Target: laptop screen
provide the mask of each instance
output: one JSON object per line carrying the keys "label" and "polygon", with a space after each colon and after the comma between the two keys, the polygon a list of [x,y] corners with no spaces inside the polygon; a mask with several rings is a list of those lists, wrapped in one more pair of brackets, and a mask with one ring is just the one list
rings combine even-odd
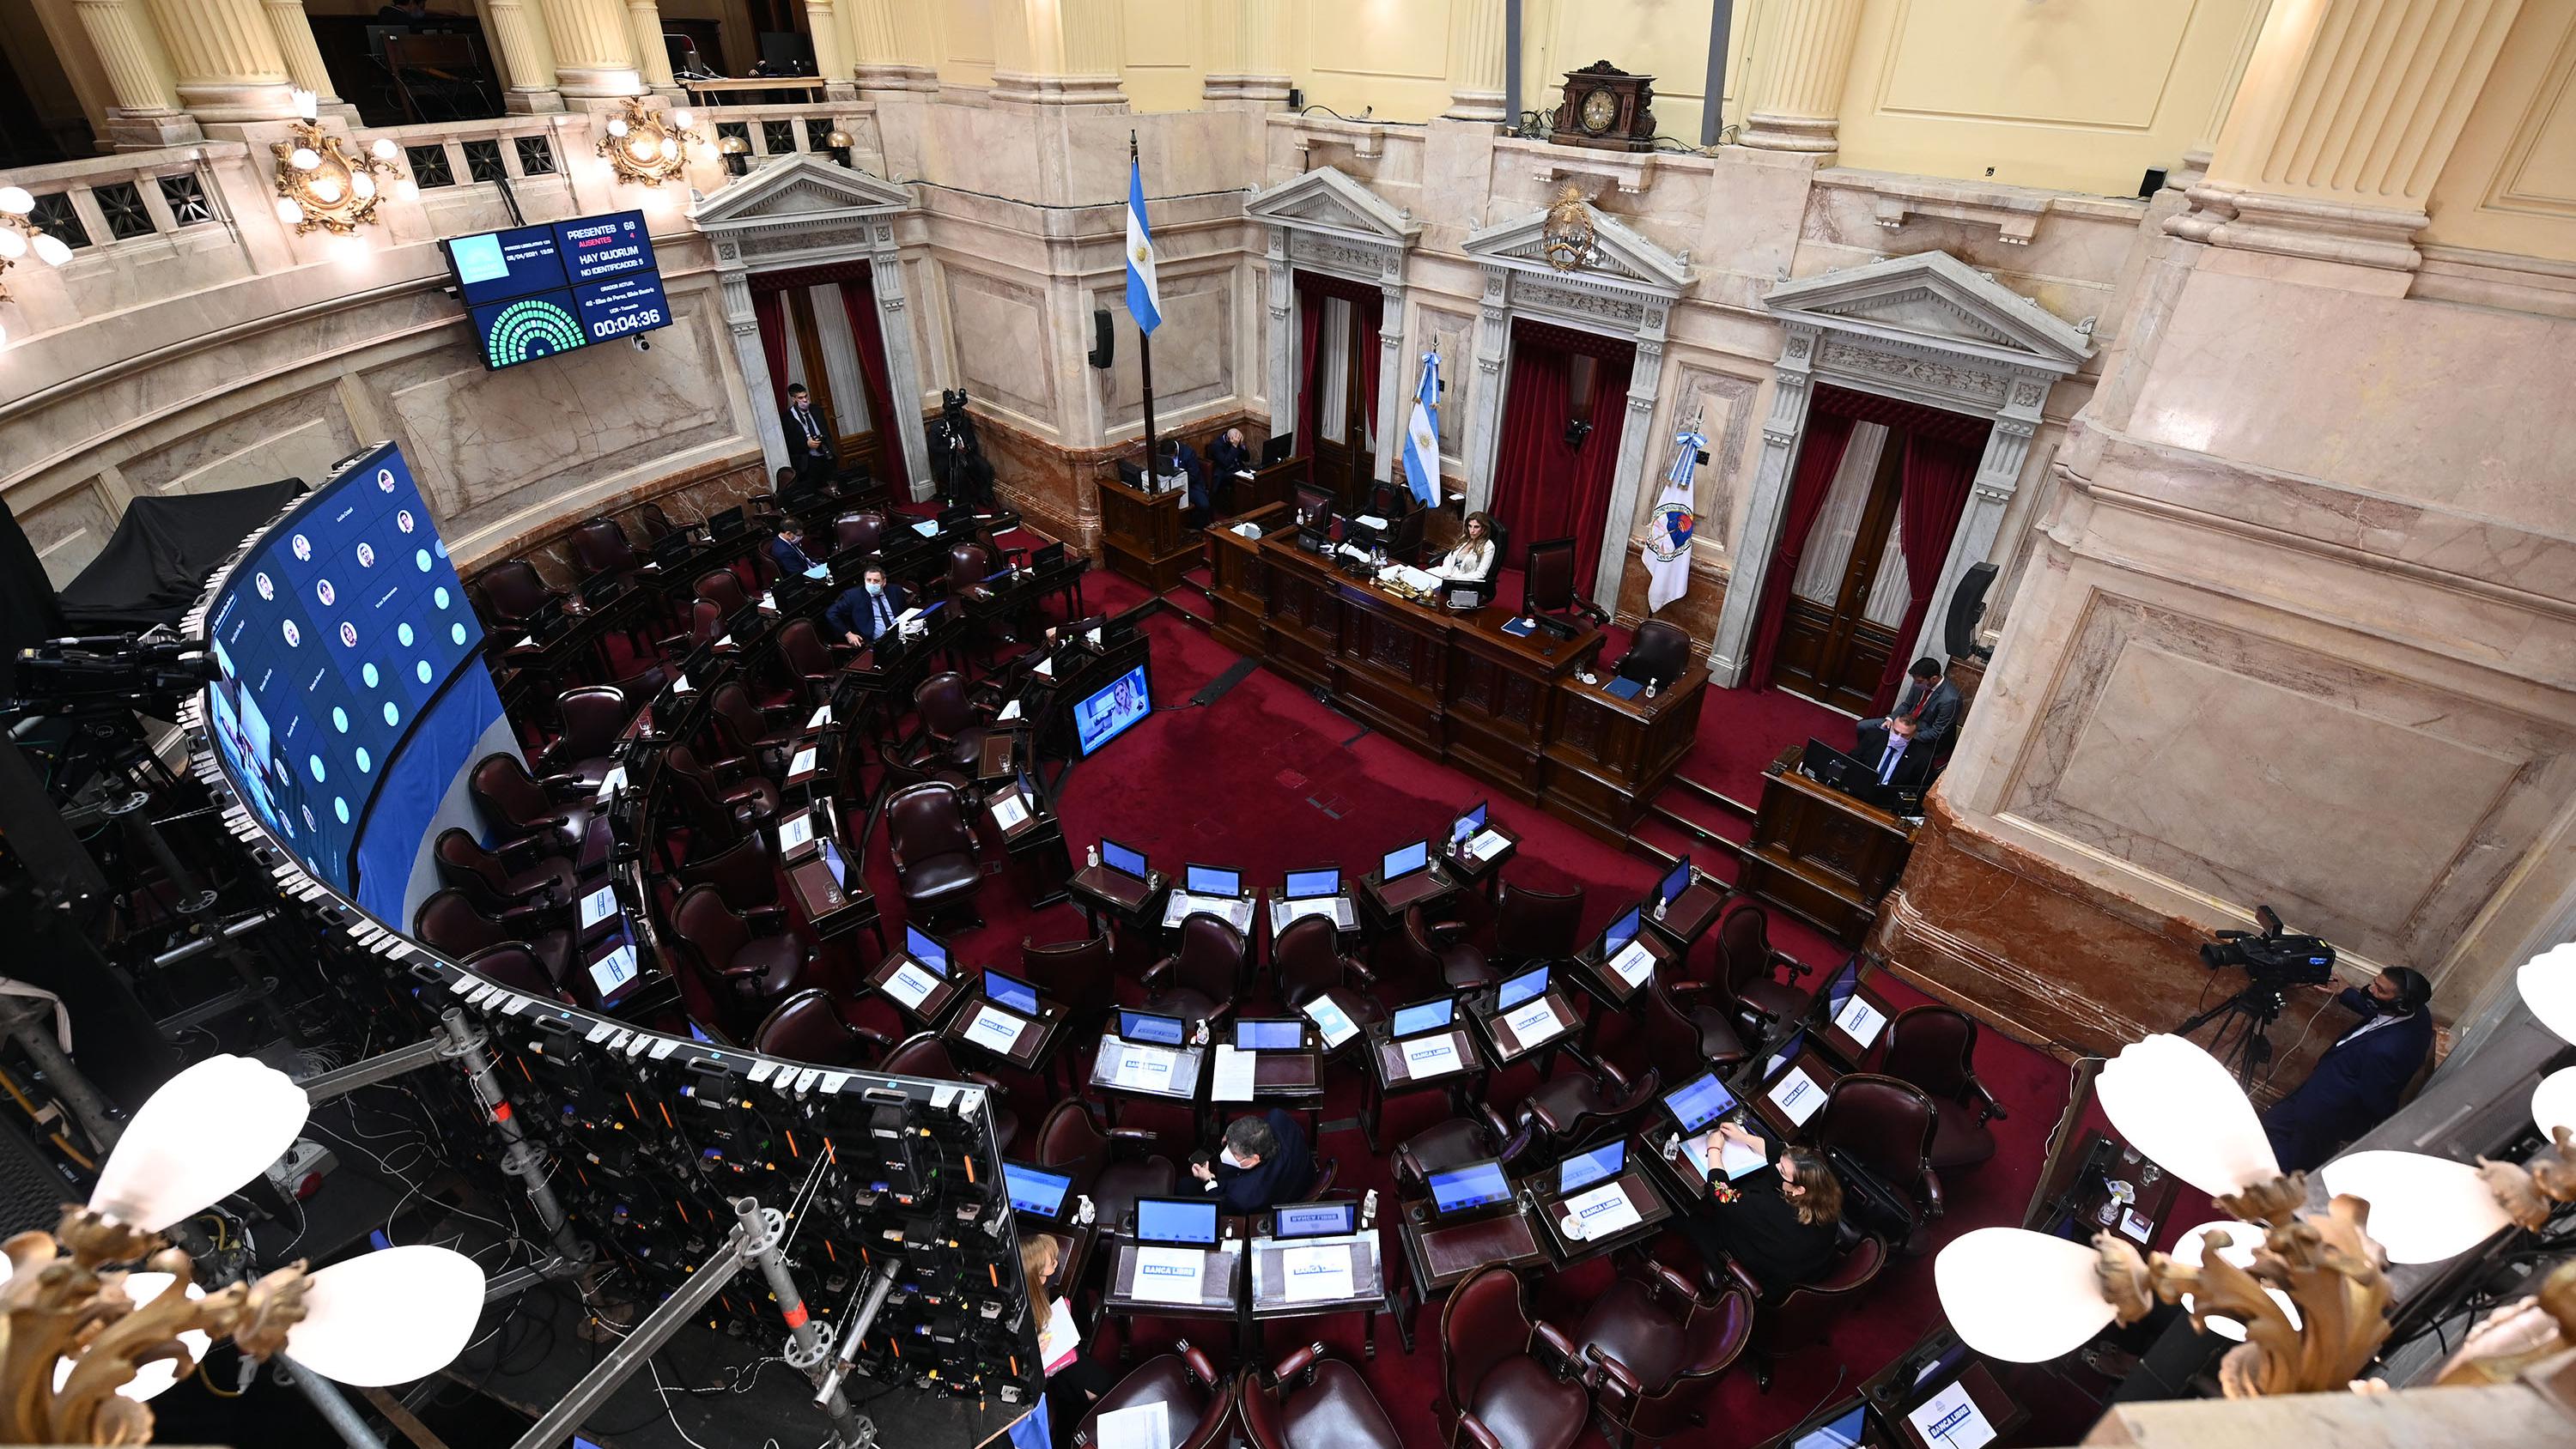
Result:
{"label": "laptop screen", "polygon": [[1396,1038],[1405,1038],[1449,1026],[1454,1018],[1455,998],[1443,997],[1398,1008],[1392,1016],[1391,1031]]}
{"label": "laptop screen", "polygon": [[1614,957],[1636,937],[1640,928],[1641,912],[1632,908],[1612,923],[1605,931],[1603,939],[1603,959],[1607,960]]}
{"label": "laptop screen", "polygon": [[1436,1210],[1443,1214],[1451,1214],[1508,1200],[1513,1192],[1498,1160],[1488,1159],[1447,1172],[1430,1174],[1429,1183]]}
{"label": "laptop screen", "polygon": [[1854,958],[1841,967],[1828,982],[1819,995],[1825,1020],[1831,1021],[1850,1000],[1857,990],[1861,967],[1859,960]]}
{"label": "laptop screen", "polygon": [[1862,1402],[1836,1418],[1802,1435],[1794,1443],[1791,1449],[1859,1449],[1867,1443],[1868,1406]]}
{"label": "laptop screen", "polygon": [[1146,857],[1143,853],[1103,837],[1101,841],[1102,862],[1108,867],[1141,881],[1148,878],[1148,867]]}
{"label": "laptop screen", "polygon": [[1382,860],[1381,881],[1391,882],[1426,868],[1429,858],[1427,841],[1416,841],[1385,854]]}
{"label": "laptop screen", "polygon": [[1179,1047],[1187,1036],[1185,1026],[1179,1018],[1121,1009],[1119,1013],[1118,1036],[1131,1042]]}
{"label": "laptop screen", "polygon": [[1766,1079],[1782,1070],[1798,1055],[1804,1044],[1805,1028],[1793,1032],[1766,1061],[1763,1070],[1763,1075]]}
{"label": "laptop screen", "polygon": [[1302,1044],[1304,1024],[1300,1018],[1281,1019],[1241,1019],[1237,1021],[1234,1044],[1237,1050],[1295,1050]]}
{"label": "laptop screen", "polygon": [[1714,1072],[1709,1072],[1665,1095],[1662,1103],[1684,1133],[1697,1132],[1737,1105],[1736,1099],[1719,1081]]}
{"label": "laptop screen", "polygon": [[1488,812],[1487,802],[1481,802],[1460,815],[1453,823],[1451,838],[1453,842],[1462,842],[1471,838],[1484,828]]}
{"label": "laptop screen", "polygon": [[1615,1176],[1624,1169],[1624,1140],[1616,1140],[1590,1151],[1567,1158],[1560,1164],[1558,1187],[1560,1193],[1569,1194]]}
{"label": "laptop screen", "polygon": [[1193,896],[1236,897],[1241,894],[1241,874],[1239,870],[1189,864],[1185,870],[1185,890]]}
{"label": "laptop screen", "polygon": [[1139,1198],[1136,1203],[1138,1239],[1150,1242],[1198,1246],[1214,1245],[1218,1239],[1218,1204],[1214,1201],[1195,1201],[1180,1199]]}
{"label": "laptop screen", "polygon": [[1346,1235],[1355,1231],[1357,1204],[1348,1201],[1280,1205],[1276,1210],[1272,1237],[1286,1239]]}
{"label": "laptop screen", "polygon": [[936,974],[944,976],[947,972],[948,958],[944,945],[915,927],[906,925],[906,952],[914,959]]}
{"label": "laptop screen", "polygon": [[1040,1014],[1037,992],[1034,986],[998,971],[987,968],[983,973],[986,996],[996,1003],[1026,1016],[1034,1017]]}
{"label": "laptop screen", "polygon": [[1497,1010],[1507,1010],[1539,996],[1549,988],[1549,968],[1543,965],[1503,981],[1498,987]]}
{"label": "laptop screen", "polygon": [[1287,872],[1285,879],[1285,896],[1293,900],[1335,896],[1340,892],[1340,871],[1336,868]]}
{"label": "laptop screen", "polygon": [[1674,901],[1690,886],[1692,878],[1691,860],[1685,855],[1657,886],[1658,898],[1667,903]]}
{"label": "laptop screen", "polygon": [[1013,1210],[1051,1218],[1057,1216],[1071,1184],[1071,1177],[1031,1165],[1005,1160],[1004,1167],[1007,1193]]}

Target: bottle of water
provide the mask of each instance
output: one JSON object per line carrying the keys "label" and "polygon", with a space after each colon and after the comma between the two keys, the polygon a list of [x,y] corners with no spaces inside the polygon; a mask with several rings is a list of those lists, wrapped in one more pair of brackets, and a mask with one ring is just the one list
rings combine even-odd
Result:
{"label": "bottle of water", "polygon": [[1361,1227],[1363,1231],[1374,1230],[1378,1209],[1379,1196],[1377,1189],[1371,1188],[1364,1195],[1361,1217]]}

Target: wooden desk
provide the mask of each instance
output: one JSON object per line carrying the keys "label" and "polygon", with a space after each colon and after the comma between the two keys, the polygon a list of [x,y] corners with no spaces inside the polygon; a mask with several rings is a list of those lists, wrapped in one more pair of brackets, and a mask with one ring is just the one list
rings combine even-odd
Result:
{"label": "wooden desk", "polygon": [[1226,520],[1206,533],[1211,569],[1212,630],[1217,639],[1247,657],[1261,658],[1266,652],[1265,627],[1269,589],[1268,568],[1260,538],[1247,538],[1231,530],[1237,524],[1250,524],[1266,534],[1277,528],[1293,527],[1293,511],[1288,503],[1272,501]]}
{"label": "wooden desk", "polygon": [[[1370,1042],[1366,1055],[1371,1072],[1366,1080],[1361,1124],[1371,1153],[1379,1151],[1379,1129],[1386,1098],[1395,1095],[1430,1089],[1448,1089],[1454,1100],[1463,1087],[1482,1078],[1486,1068],[1465,1025],[1453,1025],[1444,1033],[1432,1033],[1398,1041],[1382,1026],[1363,1029]],[[1446,1040],[1455,1048],[1459,1065],[1430,1077],[1416,1077],[1411,1072],[1408,1049]]]}
{"label": "wooden desk", "polygon": [[1766,771],[1752,842],[1740,864],[1737,887],[1812,922],[1846,946],[1858,946],[1875,919],[1879,903],[1899,878],[1910,853],[1912,827],[1900,818],[1806,778],[1795,770],[1803,747],[1786,747]]}
{"label": "wooden desk", "polygon": [[[1278,1242],[1268,1237],[1269,1214],[1262,1214],[1249,1245],[1250,1291],[1246,1317],[1245,1362],[1257,1361],[1259,1325],[1265,1322],[1359,1312],[1367,1314],[1363,1334],[1364,1358],[1375,1358],[1374,1330],[1378,1313],[1384,1311],[1396,1320],[1407,1354],[1413,1351],[1409,1323],[1398,1311],[1384,1271],[1381,1235],[1375,1228],[1346,1236]],[[1301,1299],[1290,1296],[1284,1264],[1285,1253],[1294,1249],[1339,1247],[1348,1251],[1352,1279],[1351,1294],[1321,1299]]]}
{"label": "wooden desk", "polygon": [[1034,1018],[1023,1017],[1017,1038],[1008,1049],[992,1046],[970,1032],[977,1017],[985,1010],[1004,1011],[978,996],[959,1006],[939,1035],[951,1049],[964,1048],[1036,1076],[1044,1083],[1067,1026],[1067,1011],[1061,1003],[1042,995],[1039,999],[1040,1013]]}
{"label": "wooden desk", "polygon": [[1545,775],[1546,788],[1578,821],[1610,833],[1623,833],[1693,745],[1709,681],[1705,668],[1694,664],[1669,688],[1623,700],[1601,686],[1569,681],[1555,692]]}
{"label": "wooden desk", "polygon": [[1228,480],[1215,480],[1234,489],[1228,503],[1237,515],[1275,504],[1293,509],[1295,488],[1311,476],[1311,459],[1299,455],[1264,468],[1240,471]]}
{"label": "wooden desk", "polygon": [[877,901],[854,869],[847,882],[835,876],[828,856],[819,850],[784,868],[795,906],[822,940],[828,941],[864,929],[870,932],[880,953],[885,945]]}
{"label": "wooden desk", "polygon": [[[1193,1045],[1174,1047],[1126,1042],[1114,1032],[1104,1033],[1093,1056],[1089,1085],[1104,1096],[1112,1126],[1118,1125],[1118,1106],[1127,1096],[1146,1101],[1197,1107],[1207,1050]],[[1121,1083],[1116,1077],[1124,1055],[1131,1053],[1152,1073],[1151,1078]]]}
{"label": "wooden desk", "polygon": [[1113,477],[1099,481],[1103,551],[1110,569],[1158,594],[1175,587],[1201,557],[1197,540],[1185,532],[1182,514],[1187,490],[1149,494]]}
{"label": "wooden desk", "polygon": [[1716,921],[1728,897],[1727,888],[1712,877],[1699,873],[1695,867],[1691,885],[1666,907],[1664,916],[1658,919],[1649,908],[1640,916],[1643,928],[1677,949],[1676,956],[1684,955]]}
{"label": "wooden desk", "polygon": [[[1492,1065],[1498,1068],[1508,1067],[1533,1055],[1542,1055],[1540,1071],[1543,1078],[1551,1071],[1555,1050],[1571,1042],[1586,1020],[1551,974],[1549,990],[1506,1011],[1497,1011],[1485,1004],[1469,1008],[1466,1014],[1487,1047]],[[1538,1007],[1545,1007],[1545,1019],[1531,1021],[1536,1040],[1526,1040],[1512,1028],[1511,1019],[1528,1011],[1535,1019]]]}
{"label": "wooden desk", "polygon": [[1087,928],[1098,934],[1104,917],[1113,924],[1150,942],[1155,940],[1171,878],[1161,870],[1153,870],[1140,899],[1128,903],[1133,879],[1103,866],[1089,866],[1075,873],[1067,883],[1067,893],[1084,914]]}
{"label": "wooden desk", "polygon": [[[1782,1141],[1799,1141],[1842,1073],[1812,1045],[1801,1045],[1793,1059],[1777,1072],[1768,1074],[1757,1090],[1739,1093],[1752,1113]],[[1812,1086],[1812,1093],[1790,1076],[1801,1073]]]}
{"label": "wooden desk", "polygon": [[[865,986],[892,1001],[901,1015],[926,1030],[938,1030],[958,1001],[968,994],[955,977],[934,971],[906,952],[886,954],[865,979]],[[896,989],[898,973],[908,965],[912,972],[932,980],[930,988],[921,994],[918,1003],[908,1003]]]}
{"label": "wooden desk", "polygon": [[1477,1269],[1494,1264],[1518,1269],[1546,1264],[1550,1258],[1526,1202],[1516,1202],[1510,1214],[1453,1224],[1430,1222],[1426,1203],[1407,1204],[1400,1231],[1418,1302],[1426,1302],[1444,1293]]}
{"label": "wooden desk", "polygon": [[[1467,888],[1482,891],[1490,901],[1497,898],[1501,869],[1516,857],[1520,838],[1518,833],[1488,817],[1488,825],[1476,836],[1448,847],[1442,857],[1451,876]],[[1484,855],[1472,854],[1468,848],[1490,837],[1497,839],[1499,843],[1488,847]]]}
{"label": "wooden desk", "polygon": [[1656,1236],[1674,1212],[1640,1168],[1632,1164],[1608,1182],[1577,1191],[1578,1199],[1604,1186],[1617,1185],[1639,1217],[1639,1222],[1599,1237],[1572,1238],[1565,1228],[1567,1198],[1548,1186],[1534,1186],[1535,1209],[1533,1214],[1540,1224],[1548,1250],[1559,1267],[1569,1267],[1592,1258],[1603,1256]]}
{"label": "wooden desk", "polygon": [[1121,1315],[1185,1318],[1217,1318],[1232,1322],[1239,1321],[1243,1261],[1246,1245],[1241,1233],[1241,1219],[1221,1218],[1221,1242],[1206,1250],[1199,1283],[1200,1295],[1195,1302],[1173,1302],[1139,1296],[1135,1290],[1139,1244],[1123,1234],[1115,1240],[1113,1266],[1103,1309]]}

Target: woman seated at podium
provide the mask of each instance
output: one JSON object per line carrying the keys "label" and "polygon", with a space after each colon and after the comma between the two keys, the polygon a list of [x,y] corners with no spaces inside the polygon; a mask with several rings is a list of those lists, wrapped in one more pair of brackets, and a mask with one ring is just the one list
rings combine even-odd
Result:
{"label": "woman seated at podium", "polygon": [[1478,511],[1467,516],[1462,537],[1457,545],[1432,566],[1430,572],[1439,578],[1463,582],[1484,583],[1493,574],[1497,561],[1497,551],[1492,541],[1492,522],[1486,512]]}

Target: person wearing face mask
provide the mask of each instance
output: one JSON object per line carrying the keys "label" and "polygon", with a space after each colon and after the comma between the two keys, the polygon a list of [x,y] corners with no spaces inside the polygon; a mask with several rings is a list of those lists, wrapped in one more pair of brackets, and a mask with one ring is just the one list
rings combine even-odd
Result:
{"label": "person wearing face mask", "polygon": [[884,567],[871,563],[863,572],[861,586],[845,591],[826,611],[825,623],[828,630],[839,633],[851,645],[869,644],[892,628],[911,600],[903,586],[888,583]]}
{"label": "person wearing face mask", "polygon": [[1721,1257],[1733,1259],[1762,1286],[1765,1298],[1774,1299],[1821,1276],[1833,1262],[1842,1212],[1842,1187],[1822,1155],[1805,1147],[1777,1149],[1763,1137],[1731,1122],[1712,1130],[1705,1150],[1708,1161],[1717,1162],[1727,1141],[1760,1154],[1772,1163],[1733,1182],[1733,1199],[1701,1205],[1681,1216],[1680,1225],[1713,1268]]}
{"label": "person wearing face mask", "polygon": [[1281,1202],[1299,1200],[1311,1184],[1312,1163],[1305,1131],[1292,1115],[1274,1107],[1263,1116],[1238,1118],[1226,1128],[1218,1156],[1211,1162],[1204,1153],[1195,1155],[1190,1168],[1204,1190],[1215,1194],[1225,1214],[1248,1215],[1265,1211]]}
{"label": "person wearing face mask", "polygon": [[2307,1079],[2264,1114],[2263,1124],[2283,1172],[2311,1171],[2394,1113],[2433,1049],[2435,1031],[2427,1008],[2432,988],[2426,977],[2410,968],[2391,966],[2362,988],[2346,988],[2336,1002],[2362,1018],[2319,1056]]}

